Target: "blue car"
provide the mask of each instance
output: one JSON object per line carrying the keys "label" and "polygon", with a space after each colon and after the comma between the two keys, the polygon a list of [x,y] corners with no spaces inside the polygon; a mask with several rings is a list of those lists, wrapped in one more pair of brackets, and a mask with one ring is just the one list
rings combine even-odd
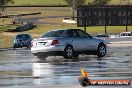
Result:
{"label": "blue car", "polygon": [[13,48],[15,49],[16,48],[20,48],[25,47],[30,48],[31,46],[32,37],[28,34],[19,34],[15,36],[14,41]]}

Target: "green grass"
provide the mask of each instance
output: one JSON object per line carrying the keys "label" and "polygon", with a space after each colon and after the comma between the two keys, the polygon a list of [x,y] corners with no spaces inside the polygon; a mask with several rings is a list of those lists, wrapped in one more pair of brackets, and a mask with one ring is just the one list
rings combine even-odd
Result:
{"label": "green grass", "polygon": [[[65,5],[66,4],[64,0],[14,0],[15,4],[13,5],[60,5],[58,4],[62,5]],[[128,3],[127,1],[123,0],[121,0],[121,3],[120,0],[113,0],[109,3],[114,4],[118,4],[122,3],[123,4]],[[132,1],[130,0],[129,0],[129,4],[130,3],[132,3]],[[92,0],[87,0],[87,2],[91,1]]]}
{"label": "green grass", "polygon": [[113,0],[109,3],[114,4],[131,4],[132,2],[132,0]]}
{"label": "green grass", "polygon": [[0,26],[0,32],[2,32],[12,30],[16,28],[18,26],[12,25],[4,25]]}
{"label": "green grass", "polygon": [[[57,8],[53,7],[36,8],[25,8],[21,7],[23,8],[7,8],[7,13],[9,14],[13,14],[26,13],[37,12],[41,11],[42,13],[43,14],[32,16],[25,16],[25,18],[32,17],[37,17],[54,16],[69,16],[71,15],[70,10],[70,8],[66,7],[61,8],[55,7]],[[61,18],[49,18],[45,19],[41,19],[42,23],[43,21],[45,22],[58,23],[58,24],[54,24],[50,25],[46,24],[41,25],[37,25],[37,28],[32,29],[34,30],[30,30],[23,32],[20,33],[28,33],[32,35],[36,35],[38,36],[34,36],[32,37],[37,38],[43,34],[50,30],[59,29],[76,28],[81,28],[83,31],[83,27],[77,27],[77,25],[69,24],[62,23],[63,18],[59,19]],[[8,25],[6,24],[11,24],[12,18],[8,19],[2,19],[1,17],[0,22],[0,48],[12,47],[13,43],[13,38],[15,35],[6,34],[6,35],[2,33],[4,31],[9,29],[13,29],[16,28],[12,25]],[[104,33],[104,31],[105,27],[103,26],[95,26],[93,27],[87,27],[87,32],[91,34],[95,34],[93,35],[100,33]],[[112,33],[117,33],[124,32],[125,30],[125,26],[109,26],[107,27],[107,31],[110,35]],[[128,29],[128,31],[132,31],[132,26],[129,26]],[[6,22],[4,25],[3,20],[6,20]],[[62,24],[59,24],[60,22]],[[17,32],[16,34],[18,34]],[[3,25],[5,26],[2,26]]]}
{"label": "green grass", "polygon": [[[27,32],[31,34],[35,34],[42,35],[42,34],[47,32],[48,31],[56,29],[62,29],[73,28],[77,29],[76,28],[84,30],[84,28],[82,27],[78,27],[75,25],[70,25],[66,24],[68,25],[49,25],[41,27],[38,27],[32,30],[27,31],[26,34]],[[126,31],[126,27],[124,26],[107,26],[107,33],[110,34],[114,34]],[[94,34],[95,35],[99,33],[105,33],[105,27],[103,26],[97,26],[93,27],[87,27],[86,31],[91,34]],[[128,26],[128,31],[132,31],[132,26]]]}
{"label": "green grass", "polygon": [[0,48],[6,48],[14,46],[13,45],[13,40],[14,36],[6,35],[5,35],[2,33],[0,33]]}
{"label": "green grass", "polygon": [[[39,26],[31,30],[25,31],[23,32],[26,33],[33,34],[42,35],[42,34],[47,32],[48,31],[58,29],[65,29],[72,28],[85,30],[84,29],[83,27],[78,27],[75,25],[64,24],[60,25],[47,25],[43,26],[37,25]],[[126,31],[126,27],[124,26],[107,26],[107,33],[110,34],[114,34]],[[88,33],[92,34],[105,33],[105,27],[103,26],[95,26],[93,27],[92,25],[91,27],[87,27],[86,29]],[[13,25],[6,25],[4,26],[0,26],[0,32],[3,32],[10,29],[11,31],[11,29],[15,29],[17,27]],[[132,26],[128,26],[128,31],[132,31]]]}
{"label": "green grass", "polygon": [[64,4],[63,5],[66,3],[62,0],[14,0],[15,4],[13,5],[57,5],[62,4],[60,5]]}
{"label": "green grass", "polygon": [[[39,26],[36,28],[35,28],[32,30],[27,31],[23,32],[18,32],[15,34],[22,33],[28,33],[32,35],[34,37],[32,38],[36,38],[40,37],[40,36],[48,31],[56,29],[60,29],[73,28],[79,28],[83,30],[85,28],[81,27],[77,27],[76,25],[70,25],[66,24],[68,25],[51,25]],[[13,43],[13,39],[15,35],[11,35],[9,34],[5,35],[2,33],[0,33],[0,48],[3,48],[12,47]],[[95,27],[87,27],[87,33],[95,35],[99,33],[104,33],[104,31],[105,27],[103,26],[97,26]],[[107,29],[107,31],[109,34],[114,33],[114,34],[122,32],[126,31],[125,30],[125,26],[108,26]],[[128,31],[132,31],[132,26],[129,26],[128,29]],[[38,36],[35,36],[36,35]]]}
{"label": "green grass", "polygon": [[[107,33],[110,34],[114,34],[122,32],[125,32],[126,31],[126,27],[124,26],[107,26],[106,30],[107,28]],[[103,26],[97,26],[93,27],[87,27],[87,32],[91,33],[92,34],[105,33],[105,27]],[[132,31],[132,26],[128,26],[128,31]]]}

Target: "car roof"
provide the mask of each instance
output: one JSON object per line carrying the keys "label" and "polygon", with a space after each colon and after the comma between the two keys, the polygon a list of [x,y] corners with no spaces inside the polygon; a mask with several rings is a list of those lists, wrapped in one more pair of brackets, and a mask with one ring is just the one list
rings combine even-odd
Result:
{"label": "car roof", "polygon": [[51,30],[49,31],[54,31],[65,30],[63,31],[70,30],[82,30],[80,29],[56,29],[55,30]]}
{"label": "car roof", "polygon": [[15,37],[23,35],[27,35],[31,37],[31,35],[29,34],[17,34]]}
{"label": "car roof", "polygon": [[68,30],[82,30],[80,29],[65,29]]}
{"label": "car roof", "polygon": [[15,36],[20,35],[31,35],[29,34],[18,34]]}

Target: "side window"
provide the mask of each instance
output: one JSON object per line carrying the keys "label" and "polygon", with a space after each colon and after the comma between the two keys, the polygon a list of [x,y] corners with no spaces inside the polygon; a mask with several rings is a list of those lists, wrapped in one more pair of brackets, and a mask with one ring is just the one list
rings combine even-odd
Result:
{"label": "side window", "polygon": [[73,33],[70,29],[68,32],[67,30],[67,37],[73,37]]}
{"label": "side window", "polygon": [[71,30],[70,29],[67,33],[67,37],[79,37],[79,36],[75,31]]}
{"label": "side window", "polygon": [[80,37],[85,38],[90,37],[88,34],[80,30],[76,32],[78,33]]}
{"label": "side window", "polygon": [[78,33],[75,31],[73,31],[74,37],[79,37]]}

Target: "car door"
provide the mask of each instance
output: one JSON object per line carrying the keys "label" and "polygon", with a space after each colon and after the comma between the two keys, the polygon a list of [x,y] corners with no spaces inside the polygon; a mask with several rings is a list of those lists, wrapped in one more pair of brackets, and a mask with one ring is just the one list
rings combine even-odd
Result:
{"label": "car door", "polygon": [[68,40],[67,41],[71,44],[72,44],[73,47],[75,51],[80,51],[84,50],[84,40],[83,39],[79,37],[78,33],[73,30],[68,30],[67,35],[68,33]]}
{"label": "car door", "polygon": [[83,46],[84,45],[83,49],[84,47],[84,50],[96,50],[97,48],[97,44],[95,43],[97,43],[96,39],[95,39],[88,34],[81,30],[79,30],[77,31],[80,37],[81,37],[84,42]]}

